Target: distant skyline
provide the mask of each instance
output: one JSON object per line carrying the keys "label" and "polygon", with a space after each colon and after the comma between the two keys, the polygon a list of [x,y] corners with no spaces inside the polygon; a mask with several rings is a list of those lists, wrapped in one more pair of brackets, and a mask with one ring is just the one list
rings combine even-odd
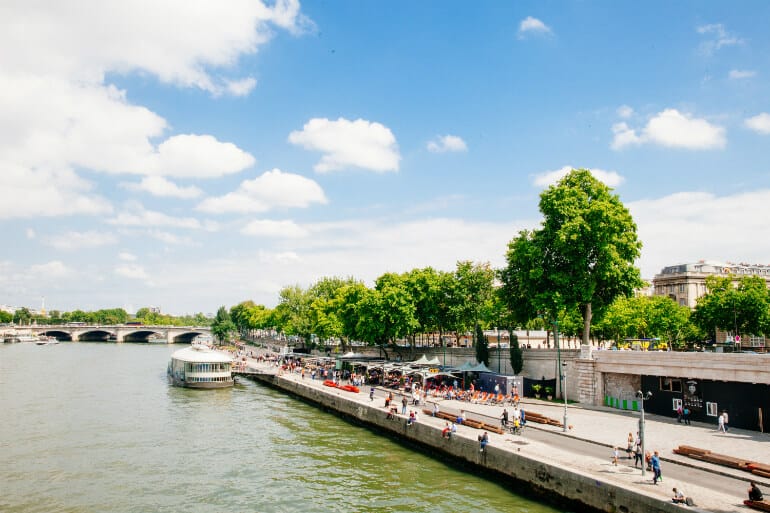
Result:
{"label": "distant skyline", "polygon": [[0,218],[3,236],[0,258],[0,304],[36,307],[45,296],[47,310],[159,307],[169,314],[208,312],[248,299],[273,307],[283,286],[307,286],[325,276],[352,276],[371,284],[378,275],[429,266],[450,271],[460,259],[504,265],[507,243],[521,230],[539,227],[538,195],[571,168],[588,168],[617,193],[633,215],[643,247],[638,265],[649,280],[666,265],[703,260],[770,264],[770,240],[766,224],[770,193],[770,2],[481,2],[298,2],[293,0],[217,2],[84,0],[64,7],[60,2],[11,0],[0,6]]}

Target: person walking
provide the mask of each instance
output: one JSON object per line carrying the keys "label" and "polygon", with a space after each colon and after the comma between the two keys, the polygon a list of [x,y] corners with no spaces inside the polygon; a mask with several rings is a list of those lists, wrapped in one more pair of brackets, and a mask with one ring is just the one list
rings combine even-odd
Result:
{"label": "person walking", "polygon": [[724,423],[724,428],[725,434],[729,429],[729,418],[728,413],[725,409],[722,414],[723,415]]}
{"label": "person walking", "polygon": [[718,418],[718,432],[726,433],[725,427],[725,423],[724,414],[720,414]]}
{"label": "person walking", "polygon": [[402,410],[401,414],[404,415],[406,415],[407,411],[408,401],[406,396],[403,396],[402,401]]}
{"label": "person walking", "polygon": [[690,412],[689,408],[685,406],[683,410],[683,417],[685,425],[691,425],[690,416]]}
{"label": "person walking", "polygon": [[369,395],[370,401],[373,401],[375,392],[375,388],[373,386],[370,390],[370,394]]}
{"label": "person walking", "polygon": [[614,447],[613,450],[611,460],[613,466],[617,466],[618,464],[618,455],[619,457],[618,447]]}
{"label": "person walking", "polygon": [[626,454],[627,452],[627,458],[630,459],[633,453],[634,445],[634,439],[633,435],[630,431],[628,434],[627,441]]}
{"label": "person walking", "polygon": [[501,418],[501,424],[504,430],[505,429],[506,429],[508,425],[509,415],[508,417],[508,412],[506,408],[504,408]]}
{"label": "person walking", "polygon": [[651,466],[654,474],[653,479],[653,484],[656,485],[659,479],[662,483],[662,475],[660,463],[659,451],[655,450],[653,454],[651,461]]}
{"label": "person walking", "polygon": [[643,465],[642,456],[641,444],[639,439],[637,439],[637,443],[635,444],[634,457],[634,466],[636,469],[638,463],[638,465]]}

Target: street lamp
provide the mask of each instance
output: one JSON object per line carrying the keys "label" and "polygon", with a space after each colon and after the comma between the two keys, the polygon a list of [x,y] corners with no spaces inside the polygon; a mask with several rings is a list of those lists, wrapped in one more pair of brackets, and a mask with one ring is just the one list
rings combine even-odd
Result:
{"label": "street lamp", "polygon": [[652,392],[649,391],[644,393],[640,390],[635,393],[637,398],[641,401],[641,412],[639,424],[639,433],[642,457],[643,457],[641,468],[641,474],[643,478],[645,475],[646,461],[645,444],[644,421],[644,401],[649,400],[652,396]]}
{"label": "street lamp", "polygon": [[497,336],[497,343],[498,363],[498,373],[499,375],[501,371],[500,354],[500,342],[501,344],[499,325],[497,328],[496,326]]}
{"label": "street lamp", "polygon": [[[562,389],[564,400],[563,428],[564,433],[568,431],[568,424],[567,407],[568,403],[566,389],[564,388]],[[566,370],[567,362],[562,362],[561,365],[562,370],[563,386],[566,386],[566,381],[567,375]]]}

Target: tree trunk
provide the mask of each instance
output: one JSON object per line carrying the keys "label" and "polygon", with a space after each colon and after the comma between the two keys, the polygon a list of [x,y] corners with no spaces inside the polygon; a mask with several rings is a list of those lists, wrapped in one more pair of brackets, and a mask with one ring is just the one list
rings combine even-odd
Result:
{"label": "tree trunk", "polygon": [[583,326],[582,344],[588,345],[590,341],[590,329],[592,317],[592,305],[589,301],[584,307],[583,315],[584,327]]}

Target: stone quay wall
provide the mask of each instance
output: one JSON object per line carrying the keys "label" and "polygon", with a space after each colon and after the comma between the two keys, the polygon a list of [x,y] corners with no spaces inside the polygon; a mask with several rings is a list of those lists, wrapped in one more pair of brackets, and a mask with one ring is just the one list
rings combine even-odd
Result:
{"label": "stone quay wall", "polygon": [[430,454],[439,454],[459,462],[470,468],[481,470],[493,476],[514,492],[524,492],[552,503],[557,503],[576,511],[619,513],[634,513],[681,512],[681,507],[641,493],[637,490],[604,481],[599,477],[566,467],[556,462],[517,452],[514,447],[500,447],[490,444],[480,453],[478,441],[457,436],[447,440],[441,436],[441,427],[421,422],[408,426],[403,418],[387,419],[385,410],[354,400],[349,393],[332,388],[322,388],[312,387],[296,381],[265,373],[254,375],[255,379],[350,420],[390,434],[420,448]]}

